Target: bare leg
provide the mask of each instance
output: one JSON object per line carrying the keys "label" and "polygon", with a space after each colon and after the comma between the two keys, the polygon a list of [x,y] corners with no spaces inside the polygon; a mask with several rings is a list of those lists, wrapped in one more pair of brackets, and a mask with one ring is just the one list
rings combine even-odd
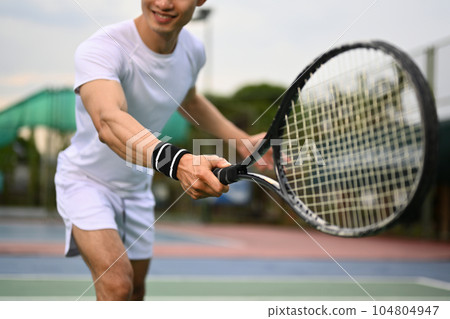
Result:
{"label": "bare leg", "polygon": [[131,260],[131,264],[133,268],[134,275],[133,280],[133,291],[132,295],[131,300],[139,301],[144,300],[145,292],[145,280],[148,270],[150,263],[150,258],[145,260]]}
{"label": "bare leg", "polygon": [[89,231],[82,230],[73,225],[73,235],[82,256],[91,272],[95,285],[97,300],[130,300],[133,292],[133,279],[134,275],[132,265],[127,255],[123,244],[116,230],[108,229]]}

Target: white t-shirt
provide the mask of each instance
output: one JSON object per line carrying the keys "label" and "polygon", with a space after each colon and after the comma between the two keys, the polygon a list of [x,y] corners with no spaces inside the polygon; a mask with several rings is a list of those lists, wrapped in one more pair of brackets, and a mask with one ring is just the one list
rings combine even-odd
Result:
{"label": "white t-shirt", "polygon": [[[101,29],[79,46],[75,54],[75,82],[74,89],[77,94],[80,86],[90,81],[100,79],[106,79],[118,81],[122,86],[126,97],[128,108],[128,113],[153,133],[160,132],[169,118],[186,96],[188,90],[194,87],[199,72],[205,62],[205,54],[203,45],[200,41],[184,29],[180,32],[177,44],[173,53],[164,55],[153,52],[142,41],[133,20],[129,20]],[[90,117],[85,108],[79,95],[76,94],[76,117],[77,131],[71,141],[71,145],[60,155],[60,160],[69,162],[93,178],[119,189],[130,191],[150,186],[151,175],[147,173],[128,166],[125,161],[99,140],[97,132]]]}

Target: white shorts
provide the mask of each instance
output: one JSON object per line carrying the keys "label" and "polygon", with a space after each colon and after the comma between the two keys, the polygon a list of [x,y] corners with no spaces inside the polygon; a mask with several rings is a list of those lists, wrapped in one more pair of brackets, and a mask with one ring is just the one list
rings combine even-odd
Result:
{"label": "white shorts", "polygon": [[55,181],[57,200],[57,209],[64,221],[66,229],[66,237],[65,256],[71,256],[80,255],[72,234],[72,225],[84,230],[116,229],[121,237],[130,260],[139,260],[151,258],[154,239],[154,198],[149,187],[141,191],[125,192],[112,189],[106,185],[94,179],[66,161],[59,161]]}

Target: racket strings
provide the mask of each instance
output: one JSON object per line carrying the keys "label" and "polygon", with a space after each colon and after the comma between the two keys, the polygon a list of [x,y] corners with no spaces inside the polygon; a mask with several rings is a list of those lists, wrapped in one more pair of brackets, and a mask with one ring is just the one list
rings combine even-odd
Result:
{"label": "racket strings", "polygon": [[[298,103],[292,105],[292,109],[303,108],[303,105],[309,105],[310,114],[306,117],[300,114],[295,116],[300,116],[308,120],[308,122],[303,122],[302,130],[307,134],[314,136],[325,132],[321,132],[320,128],[317,124],[321,123],[324,127],[324,131],[333,132],[332,127],[337,126],[346,130],[349,134],[353,133],[350,129],[356,120],[350,121],[346,114],[350,113],[357,121],[367,125],[369,123],[378,123],[379,126],[387,123],[380,120],[381,116],[379,112],[371,112],[369,113],[364,110],[359,110],[356,115],[352,105],[361,105],[360,101],[363,101],[372,98],[366,91],[365,96],[360,97],[353,95],[351,101],[347,100],[337,106],[335,101],[316,98],[309,97],[307,101],[302,101],[301,95]],[[417,115],[418,109],[410,108],[406,110],[402,110],[395,112],[390,105],[384,104],[388,108],[380,108],[380,112],[387,118],[394,120],[386,124],[393,126],[394,122],[399,114],[404,117]],[[410,92],[406,91],[407,86],[403,85],[397,87],[394,91],[399,98],[401,92],[415,94],[411,89]],[[400,99],[392,100],[393,90],[388,95],[393,103],[401,104]],[[311,109],[317,110],[320,107],[322,111],[312,114]],[[288,124],[295,127],[295,123],[299,120],[295,119]],[[328,110],[324,110],[323,106],[328,106]],[[362,114],[366,117],[364,119],[360,118]],[[342,106],[349,109],[343,110]],[[292,114],[289,118],[295,117]],[[281,137],[289,136],[286,134]],[[334,105],[333,109],[329,108]],[[398,119],[403,121],[403,118]],[[314,103],[312,107],[310,105]]]}
{"label": "racket strings", "polygon": [[[306,146],[304,140],[319,141],[315,143],[325,151],[327,151],[328,162],[339,161],[343,161],[343,155],[348,153],[348,147],[342,147],[347,140],[353,150],[359,149],[357,153],[347,155],[349,160],[353,161],[359,158],[361,159],[369,156],[373,156],[379,148],[380,145],[385,145],[388,149],[392,143],[397,143],[388,154],[394,155],[392,163],[396,163],[396,158],[404,156],[404,153],[409,149],[399,146],[407,145],[409,140],[417,140],[417,134],[420,133],[421,127],[417,125],[406,131],[404,121],[399,122],[397,127],[393,127],[389,128],[390,134],[383,136],[378,136],[373,132],[381,130],[386,123],[378,120],[378,123],[371,125],[369,138],[371,143],[368,143],[367,134],[355,134],[355,132],[368,131],[367,121],[363,123],[363,128],[360,124],[358,128],[355,123],[361,123],[361,121],[348,121],[349,123],[340,126],[341,131],[340,134],[324,134],[316,129],[309,130],[303,122],[303,126],[305,133],[302,140],[299,136],[299,127],[297,118],[293,116],[295,123],[296,140],[293,142],[288,132],[282,136],[285,140],[281,144],[282,149],[289,147],[290,151],[296,154],[302,154],[301,150]],[[285,128],[290,128],[294,124],[288,124]],[[400,145],[398,135],[402,138],[401,145]],[[307,134],[310,131],[316,131],[313,133]],[[294,113],[297,107],[293,107]],[[290,121],[288,117],[286,124]],[[371,123],[373,119],[368,118]],[[327,144],[323,145],[325,139]]]}
{"label": "racket strings", "polygon": [[[338,160],[342,159],[342,152],[347,152],[347,148],[341,146],[347,141],[354,149],[357,147],[366,153],[376,150],[379,144],[389,145],[393,143],[399,143],[394,149],[398,152],[404,151],[400,146],[411,144],[411,141],[417,140],[417,136],[420,136],[421,127],[418,125],[410,126],[405,130],[405,122],[402,120],[395,123],[395,126],[392,122],[388,123],[384,121],[377,120],[375,124],[371,124],[369,129],[367,122],[363,122],[365,126],[356,127],[354,123],[362,121],[349,121],[342,125],[337,124],[335,119],[334,127],[340,127],[339,134],[333,134],[334,130],[327,128],[320,131],[321,128],[316,125],[310,125],[302,124],[305,132],[301,138],[297,138],[295,142],[290,141],[288,145],[293,145],[293,151],[298,153],[305,145],[305,140],[314,141],[315,145],[329,152],[328,156],[328,160],[332,160],[334,156]],[[281,137],[286,140],[290,140],[289,134],[285,134]],[[370,129],[370,136],[366,134],[355,134],[355,132],[369,132]],[[286,147],[288,143],[284,141],[281,144],[282,148]],[[295,130],[298,125],[289,124],[287,125],[294,126],[291,130]],[[389,134],[384,134],[388,125]],[[368,120],[373,123],[374,119],[369,117]],[[334,119],[341,115],[333,114]],[[294,121],[298,123],[298,119],[294,117]],[[376,134],[373,132],[381,132],[381,134]],[[398,136],[402,137],[400,142]],[[290,123],[290,118],[286,123]]]}
{"label": "racket strings", "polygon": [[[420,120],[420,110],[411,84],[394,60],[383,53],[378,53],[373,50],[357,50],[357,54],[343,55],[333,61],[335,65],[327,64],[316,72],[292,102],[291,114],[285,117],[282,139],[283,169],[293,194],[303,201],[308,208],[330,224],[346,228],[360,228],[386,221],[405,205],[416,187],[416,178],[423,155],[422,126]],[[359,67],[353,67],[355,60]]]}

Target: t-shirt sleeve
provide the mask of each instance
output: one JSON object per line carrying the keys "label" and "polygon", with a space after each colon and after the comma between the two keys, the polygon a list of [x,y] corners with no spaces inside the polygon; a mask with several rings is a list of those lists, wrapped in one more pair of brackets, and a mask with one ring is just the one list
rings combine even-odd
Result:
{"label": "t-shirt sleeve", "polygon": [[121,54],[120,49],[116,43],[110,38],[102,36],[94,36],[80,44],[75,53],[75,80],[74,89],[75,93],[79,94],[79,88],[84,84],[91,81],[101,79],[114,80],[120,83]]}
{"label": "t-shirt sleeve", "polygon": [[197,38],[184,29],[183,29],[180,35],[182,37],[181,40],[187,54],[190,62],[192,66],[192,78],[191,87],[195,87],[200,70],[202,69],[206,62],[206,56],[204,44]]}
{"label": "t-shirt sleeve", "polygon": [[194,87],[197,81],[198,76],[200,71],[204,66],[206,62],[206,54],[204,46],[200,41],[196,49],[197,54],[196,55],[196,65],[197,67],[195,71],[194,72],[192,87]]}

